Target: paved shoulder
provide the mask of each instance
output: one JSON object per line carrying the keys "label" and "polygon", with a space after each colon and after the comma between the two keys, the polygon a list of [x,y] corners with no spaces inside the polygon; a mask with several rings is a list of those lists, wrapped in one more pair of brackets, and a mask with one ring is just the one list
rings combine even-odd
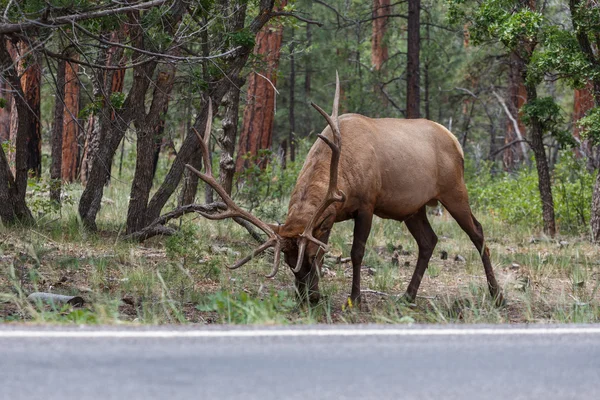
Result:
{"label": "paved shoulder", "polygon": [[533,328],[495,327],[454,327],[446,328],[373,326],[336,328],[316,326],[303,328],[207,329],[198,330],[165,328],[155,329],[39,329],[12,327],[0,329],[0,367],[2,371],[1,398],[20,399],[163,399],[167,398],[272,399],[340,398],[465,399],[538,399],[599,399],[600,392],[600,326],[537,327]]}

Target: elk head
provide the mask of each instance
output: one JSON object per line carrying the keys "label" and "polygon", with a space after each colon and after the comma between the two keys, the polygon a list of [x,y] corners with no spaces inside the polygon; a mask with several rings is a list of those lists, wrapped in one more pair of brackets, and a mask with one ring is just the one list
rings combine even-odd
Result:
{"label": "elk head", "polygon": [[[284,252],[284,259],[296,277],[296,287],[299,295],[304,299],[307,294],[312,302],[319,300],[318,283],[321,261],[328,249],[327,242],[330,230],[335,220],[335,212],[330,206],[336,202],[344,202],[346,196],[338,187],[338,171],[341,148],[341,137],[338,118],[338,114],[340,90],[339,77],[336,72],[336,87],[332,115],[328,115],[324,110],[315,104],[311,104],[326,120],[332,132],[332,138],[327,137],[324,133],[317,135],[331,150],[331,160],[329,166],[329,180],[326,193],[319,206],[304,209],[292,210],[296,206],[291,204],[286,223],[279,225],[268,224],[236,205],[220,184],[213,178],[209,158],[209,143],[212,115],[212,105],[209,101],[207,122],[204,137],[197,133],[203,155],[205,174],[188,165],[185,166],[197,175],[217,192],[227,206],[227,210],[214,214],[198,212],[207,219],[218,220],[229,218],[241,218],[251,223],[263,231],[269,238],[249,255],[239,260],[227,268],[237,269],[269,248],[274,247],[274,265],[267,278],[275,277],[279,269],[281,252]],[[309,182],[299,182],[294,190],[300,185],[307,185]],[[302,187],[301,191],[311,189]]]}

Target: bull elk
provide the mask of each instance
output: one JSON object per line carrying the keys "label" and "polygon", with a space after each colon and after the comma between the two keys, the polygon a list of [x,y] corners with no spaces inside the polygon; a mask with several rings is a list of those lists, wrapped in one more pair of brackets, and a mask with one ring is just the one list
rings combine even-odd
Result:
{"label": "bull elk", "polygon": [[273,277],[278,272],[281,251],[294,274],[298,294],[308,295],[311,302],[319,299],[318,282],[321,265],[333,223],[354,219],[354,233],[351,254],[353,275],[350,299],[355,304],[360,301],[360,273],[365,247],[371,228],[373,215],[404,222],[418,244],[418,261],[405,296],[410,301],[414,300],[438,239],[426,217],[426,205],[442,204],[468,235],[480,254],[491,294],[499,305],[503,302],[501,291],[495,278],[481,225],[472,214],[464,179],[464,154],[458,141],[447,129],[436,123],[425,119],[411,120],[386,118],[374,119],[357,114],[338,115],[340,89],[339,78],[336,73],[336,88],[331,117],[316,104],[310,103],[326,120],[328,124],[310,150],[291,196],[287,217],[283,225],[268,224],[237,206],[212,176],[208,154],[208,142],[212,112],[209,104],[209,116],[204,139],[198,135],[204,156],[206,174],[186,166],[216,190],[227,206],[227,210],[217,214],[201,214],[210,219],[243,218],[267,233],[268,239],[247,256],[228,268],[238,268],[270,247],[274,247],[274,266],[268,277]]}

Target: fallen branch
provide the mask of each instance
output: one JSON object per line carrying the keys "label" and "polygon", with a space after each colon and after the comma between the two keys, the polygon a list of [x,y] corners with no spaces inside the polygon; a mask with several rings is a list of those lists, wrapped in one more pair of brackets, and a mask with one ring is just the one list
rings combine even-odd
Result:
{"label": "fallen branch", "polygon": [[186,214],[200,211],[206,213],[214,213],[226,209],[226,204],[219,202],[215,202],[209,204],[201,205],[195,204],[191,204],[179,207],[170,212],[165,214],[158,218],[149,225],[141,230],[130,234],[123,237],[124,240],[132,240],[142,242],[154,236],[161,235],[171,235],[175,233],[175,230],[164,226],[167,222],[173,219],[178,218]]}
{"label": "fallen branch", "polygon": [[[227,209],[226,205],[220,201],[202,205],[195,204],[191,204],[179,207],[165,214],[158,218],[149,225],[141,230],[127,235],[122,238],[128,240],[142,242],[154,236],[170,236],[175,234],[176,230],[164,225],[169,221],[180,217],[186,214],[195,212],[216,213]],[[234,218],[234,221],[247,230],[250,235],[257,241],[262,243],[264,240],[261,235],[254,227],[251,223],[241,218]]]}

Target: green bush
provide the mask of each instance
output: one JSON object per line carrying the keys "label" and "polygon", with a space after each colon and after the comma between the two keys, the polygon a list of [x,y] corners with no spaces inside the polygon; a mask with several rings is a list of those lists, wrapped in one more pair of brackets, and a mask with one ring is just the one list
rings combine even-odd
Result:
{"label": "green bush", "polygon": [[[501,172],[492,173],[492,163],[482,163],[477,169],[470,160],[466,160],[465,173],[471,204],[476,209],[482,212],[488,213],[510,224],[526,225],[538,229],[542,227],[542,210],[538,186],[537,171],[533,168],[524,168],[515,173]],[[580,233],[587,231],[590,214],[590,209],[594,179],[593,174],[587,171],[584,160],[577,160],[570,151],[565,151],[561,156],[552,173],[552,186],[556,220],[559,230],[563,232]]]}

